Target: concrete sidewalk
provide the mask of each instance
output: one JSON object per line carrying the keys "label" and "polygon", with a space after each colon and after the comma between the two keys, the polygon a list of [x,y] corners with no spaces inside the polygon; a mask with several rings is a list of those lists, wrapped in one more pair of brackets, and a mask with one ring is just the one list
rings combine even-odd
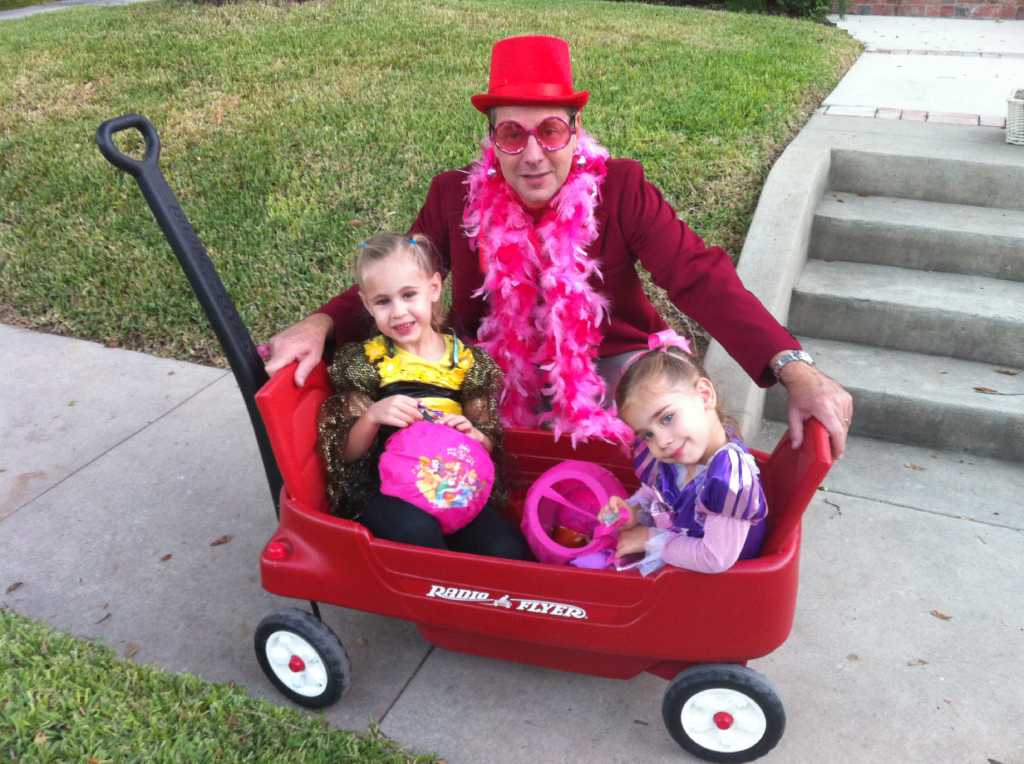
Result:
{"label": "concrete sidewalk", "polygon": [[[0,604],[78,635],[98,638],[120,653],[137,644],[136,660],[239,685],[283,705],[257,666],[252,647],[253,629],[264,615],[288,603],[262,592],[258,580],[257,556],[276,525],[255,444],[234,379],[224,371],[2,326],[0,340],[10,361],[0,369],[4,440],[0,452],[0,531],[6,553],[0,558],[0,591],[21,582]],[[1024,762],[1018,715],[1024,704],[1024,611],[1020,586],[1024,569],[1024,519],[1017,502],[1024,493],[1023,472],[991,460],[969,459],[861,439],[833,473],[805,520],[802,582],[795,631],[780,651],[752,665],[776,684],[789,713],[786,736],[768,762]],[[325,619],[347,646],[355,672],[352,689],[325,717],[338,726],[359,730],[378,719],[385,733],[412,749],[437,751],[450,762],[686,761],[659,719],[664,682],[650,675],[622,682],[549,671],[433,649],[409,623],[325,606]]]}
{"label": "concrete sidewalk", "polygon": [[55,0],[57,1],[6,11],[0,11],[0,21],[18,19],[43,13],[47,13],[73,7],[84,6],[117,6],[134,4],[146,0]]}
{"label": "concrete sidewalk", "polygon": [[866,50],[835,89],[823,102],[829,114],[844,116],[873,116],[881,109],[880,118],[897,118],[902,111],[903,118],[969,124],[971,117],[985,125],[1003,127],[1007,114],[1007,99],[1013,89],[1024,88],[1024,21],[1003,21],[896,17],[849,16],[829,18],[864,44]]}
{"label": "concrete sidewalk", "polygon": [[[252,647],[253,631],[262,616],[289,603],[261,591],[256,561],[276,523],[248,419],[232,376],[223,371],[0,325],[5,361],[0,367],[0,540],[0,604],[78,635],[98,638],[122,654],[138,647],[133,659],[239,686],[284,705],[258,668]],[[752,664],[775,684],[786,705],[788,724],[782,743],[764,760],[788,764],[926,762],[1024,764],[1024,740],[1018,715],[1024,706],[1024,511],[1024,472],[1018,464],[853,438],[847,458],[835,468],[805,517],[801,590],[794,632],[781,650]],[[450,762],[672,762],[689,760],[666,734],[659,714],[665,682],[651,675],[618,682],[533,668],[434,649],[407,623],[325,606],[324,618],[344,642],[353,661],[353,687],[325,716],[334,725],[362,731],[372,719],[406,748],[435,751]],[[860,108],[999,113],[995,95],[973,107],[961,95],[909,104],[886,95],[923,91],[908,84],[899,54],[881,54],[890,65],[870,74],[872,102],[836,100],[865,70],[859,61],[825,104]],[[1012,55],[992,60],[1000,79],[1020,83]],[[1003,52],[1023,52],[1021,22],[1002,22],[1014,34]],[[958,21],[957,35],[987,30],[989,22]],[[779,434],[769,426],[758,446],[768,446]],[[983,46],[957,38],[952,45],[966,50]],[[942,97],[941,76],[935,76],[935,99]],[[891,19],[913,25],[933,20]]]}

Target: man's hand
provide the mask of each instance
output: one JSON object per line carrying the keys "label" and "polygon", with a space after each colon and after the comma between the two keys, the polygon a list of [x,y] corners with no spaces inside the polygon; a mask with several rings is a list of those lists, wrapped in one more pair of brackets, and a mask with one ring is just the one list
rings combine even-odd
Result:
{"label": "man's hand", "polygon": [[780,380],[788,393],[788,419],[793,449],[799,448],[803,442],[804,422],[813,416],[829,431],[833,456],[836,460],[843,455],[853,412],[852,396],[840,385],[814,367],[800,361],[793,361],[783,367]]}
{"label": "man's hand", "polygon": [[294,375],[295,384],[299,387],[303,386],[308,376],[322,357],[326,340],[334,328],[332,319],[328,315],[316,313],[276,334],[266,343],[259,346],[257,350],[265,362],[265,369],[270,376],[294,361],[299,362]]}

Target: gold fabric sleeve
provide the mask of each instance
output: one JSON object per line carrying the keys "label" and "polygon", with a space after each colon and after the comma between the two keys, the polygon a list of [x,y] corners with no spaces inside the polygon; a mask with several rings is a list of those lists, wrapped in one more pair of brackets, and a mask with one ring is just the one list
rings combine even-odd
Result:
{"label": "gold fabric sleeve", "polygon": [[498,411],[498,406],[504,382],[504,375],[497,363],[486,353],[478,348],[471,347],[474,363],[467,372],[460,392],[462,401],[463,413],[479,431],[489,438],[493,446],[491,454],[495,467],[496,478],[490,501],[500,508],[508,502],[507,483],[505,476],[505,463],[500,419]]}
{"label": "gold fabric sleeve", "polygon": [[344,447],[353,425],[377,398],[380,382],[376,368],[367,360],[362,343],[347,343],[337,351],[328,371],[335,394],[324,402],[318,416],[318,448],[325,467],[327,495],[334,514],[348,518],[358,518],[365,500],[380,489],[377,462],[383,447],[383,439],[378,436],[367,452],[358,460],[347,462],[343,459]]}

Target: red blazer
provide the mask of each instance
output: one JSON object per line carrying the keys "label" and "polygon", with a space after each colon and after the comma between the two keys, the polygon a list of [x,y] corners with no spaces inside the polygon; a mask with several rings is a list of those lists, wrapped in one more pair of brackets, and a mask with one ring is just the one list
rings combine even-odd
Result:
{"label": "red blazer", "polygon": [[[782,350],[800,348],[799,342],[772,317],[756,297],[743,287],[727,254],[721,248],[709,247],[681,220],[655,187],[645,179],[641,164],[632,160],[610,159],[596,216],[600,233],[588,252],[600,260],[602,279],[594,279],[591,285],[608,299],[611,308],[599,354],[602,358],[647,347],[647,335],[668,328],[644,293],[634,265],[638,260],[681,311],[699,323],[719,342],[761,387],[776,381],[769,367],[770,359]],[[433,241],[451,278],[452,299],[451,324],[462,337],[473,339],[487,307],[485,300],[471,296],[483,283],[478,253],[470,250],[462,228],[466,171],[448,171],[433,178],[425,203],[410,231],[425,234]],[[318,309],[333,318],[337,344],[363,338],[366,315],[354,286]]]}

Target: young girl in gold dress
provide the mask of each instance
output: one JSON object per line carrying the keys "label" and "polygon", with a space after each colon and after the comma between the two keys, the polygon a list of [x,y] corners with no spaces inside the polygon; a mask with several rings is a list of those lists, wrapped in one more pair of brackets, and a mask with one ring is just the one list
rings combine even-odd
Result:
{"label": "young girl in gold dress", "polygon": [[503,381],[500,369],[484,351],[463,344],[455,334],[441,331],[440,310],[442,278],[432,246],[425,237],[382,233],[363,243],[355,267],[360,296],[380,334],[365,342],[348,343],[337,350],[328,372],[336,394],[323,403],[318,420],[318,446],[326,466],[328,496],[335,514],[359,521],[380,538],[420,545],[518,559],[529,557],[522,535],[499,511],[506,494],[498,480],[486,505],[468,525],[446,536],[433,516],[406,501],[381,493],[378,463],[388,437],[399,429],[422,420],[425,410],[429,416],[479,442],[490,452],[500,475],[501,433],[497,407]]}

